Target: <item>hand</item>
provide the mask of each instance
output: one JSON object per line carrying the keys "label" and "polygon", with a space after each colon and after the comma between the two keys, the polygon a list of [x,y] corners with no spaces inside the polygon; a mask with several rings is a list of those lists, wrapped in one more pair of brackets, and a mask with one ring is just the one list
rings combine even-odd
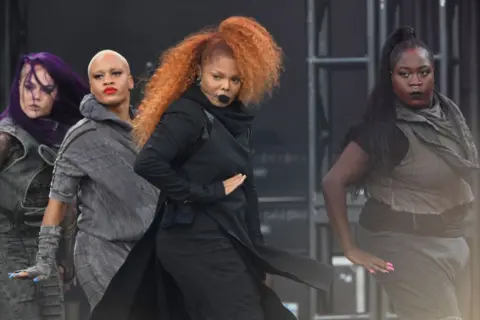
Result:
{"label": "hand", "polygon": [[241,174],[237,174],[237,175],[223,181],[223,183],[225,190],[225,194],[228,195],[238,188],[245,180],[246,179],[246,175]]}
{"label": "hand", "polygon": [[41,263],[37,263],[37,265],[28,268],[23,270],[19,270],[12,273],[9,273],[9,278],[12,279],[33,279],[34,282],[38,282],[47,279],[50,275],[52,270],[50,266],[47,264]]}
{"label": "hand", "polygon": [[371,273],[374,274],[377,272],[387,273],[394,270],[393,264],[389,262],[385,262],[385,261],[371,254],[361,250],[357,248],[353,248],[346,251],[345,254],[346,258],[357,265],[361,265]]}
{"label": "hand", "polygon": [[58,243],[61,236],[62,227],[57,225],[53,226],[44,226],[42,225],[40,229],[38,250],[35,265],[26,269],[16,271],[8,274],[10,279],[33,279],[34,282],[38,282],[47,279],[51,274],[53,269],[55,269],[56,259],[56,252],[58,247]]}

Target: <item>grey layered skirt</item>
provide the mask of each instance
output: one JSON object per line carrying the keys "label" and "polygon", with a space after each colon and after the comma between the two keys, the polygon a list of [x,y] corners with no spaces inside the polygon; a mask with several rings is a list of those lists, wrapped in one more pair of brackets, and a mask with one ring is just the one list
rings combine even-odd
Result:
{"label": "grey layered skirt", "polygon": [[90,235],[79,230],[76,239],[74,254],[74,261],[77,279],[79,283],[84,291],[92,310],[102,298],[110,282],[118,270],[125,261],[134,243],[122,242],[113,242]]}

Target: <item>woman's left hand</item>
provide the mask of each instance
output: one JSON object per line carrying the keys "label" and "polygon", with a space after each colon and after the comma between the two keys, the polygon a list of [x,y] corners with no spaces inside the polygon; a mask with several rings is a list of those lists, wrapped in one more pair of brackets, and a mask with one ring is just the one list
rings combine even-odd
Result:
{"label": "woman's left hand", "polygon": [[223,183],[225,190],[225,194],[228,195],[234,191],[245,181],[246,177],[246,175],[242,174],[238,174],[236,175],[223,181]]}

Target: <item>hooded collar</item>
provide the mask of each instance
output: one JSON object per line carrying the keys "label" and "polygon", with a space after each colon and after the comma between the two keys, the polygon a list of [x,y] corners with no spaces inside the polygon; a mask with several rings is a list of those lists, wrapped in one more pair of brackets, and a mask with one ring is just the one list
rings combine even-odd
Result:
{"label": "hooded collar", "polygon": [[[83,99],[80,105],[80,112],[85,118],[93,120],[97,122],[112,122],[118,125],[124,129],[128,131],[132,131],[132,125],[128,122],[121,119],[114,113],[110,111],[95,98],[92,94],[87,94]],[[133,118],[133,112],[130,107],[130,114]]]}

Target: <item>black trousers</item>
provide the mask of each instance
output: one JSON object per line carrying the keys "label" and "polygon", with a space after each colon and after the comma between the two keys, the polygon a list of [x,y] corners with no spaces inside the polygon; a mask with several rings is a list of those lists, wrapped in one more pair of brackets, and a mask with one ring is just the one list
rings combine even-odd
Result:
{"label": "black trousers", "polygon": [[176,226],[159,232],[157,236],[157,256],[164,268],[174,280],[181,292],[189,315],[192,320],[264,320],[264,315],[261,303],[260,289],[253,278],[241,256],[228,236],[220,230],[219,226],[206,215],[198,215],[194,225],[188,226]]}

